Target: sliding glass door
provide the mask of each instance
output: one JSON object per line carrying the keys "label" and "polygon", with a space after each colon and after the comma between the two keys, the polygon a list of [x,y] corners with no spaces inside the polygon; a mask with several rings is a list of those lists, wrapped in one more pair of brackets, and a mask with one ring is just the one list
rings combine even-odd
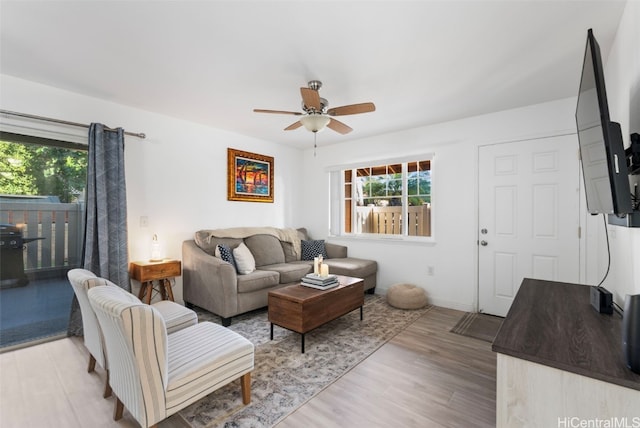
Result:
{"label": "sliding glass door", "polygon": [[73,291],[66,278],[69,269],[81,266],[82,243],[84,227],[84,197],[86,182],[87,147],[78,144],[2,132],[0,136],[0,233],[2,242],[0,258],[0,351],[66,335]]}

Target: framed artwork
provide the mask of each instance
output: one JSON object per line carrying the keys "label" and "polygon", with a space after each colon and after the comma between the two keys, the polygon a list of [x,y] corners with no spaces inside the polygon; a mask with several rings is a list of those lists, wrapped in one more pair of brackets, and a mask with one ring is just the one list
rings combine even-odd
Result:
{"label": "framed artwork", "polygon": [[273,203],[273,199],[274,187],[273,183],[274,161],[273,157],[228,148],[228,200],[236,201],[267,202]]}

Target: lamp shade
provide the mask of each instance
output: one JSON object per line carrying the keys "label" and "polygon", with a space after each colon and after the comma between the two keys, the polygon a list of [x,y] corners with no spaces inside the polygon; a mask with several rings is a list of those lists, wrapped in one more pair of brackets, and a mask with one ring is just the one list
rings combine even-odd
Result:
{"label": "lamp shade", "polygon": [[306,129],[312,132],[318,132],[324,129],[331,120],[331,119],[328,115],[312,113],[302,117],[300,121]]}
{"label": "lamp shade", "polygon": [[155,262],[162,261],[163,259],[161,252],[162,252],[160,243],[156,234],[154,234],[153,237],[151,248],[151,253],[150,262]]}

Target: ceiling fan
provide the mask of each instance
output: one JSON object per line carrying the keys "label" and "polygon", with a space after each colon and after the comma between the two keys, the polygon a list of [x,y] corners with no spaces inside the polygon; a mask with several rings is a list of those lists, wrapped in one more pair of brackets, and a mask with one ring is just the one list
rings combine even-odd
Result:
{"label": "ceiling fan", "polygon": [[302,116],[299,120],[288,126],[284,130],[293,130],[303,126],[311,132],[316,133],[327,127],[341,134],[346,134],[352,131],[352,128],[332,117],[339,116],[357,114],[375,111],[375,105],[371,102],[341,106],[333,108],[329,108],[329,103],[325,98],[321,98],[318,91],[322,86],[322,82],[318,80],[310,80],[307,88],[300,88],[302,99],[302,112],[297,112],[277,110],[255,109],[252,111],[260,113],[288,114],[291,115]]}

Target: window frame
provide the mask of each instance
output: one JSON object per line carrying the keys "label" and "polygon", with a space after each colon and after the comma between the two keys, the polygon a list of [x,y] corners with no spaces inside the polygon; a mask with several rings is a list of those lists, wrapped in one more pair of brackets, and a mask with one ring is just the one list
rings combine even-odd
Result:
{"label": "window frame", "polygon": [[[363,240],[388,241],[398,241],[422,243],[435,243],[435,235],[433,203],[435,191],[434,168],[435,152],[430,152],[398,158],[374,160],[353,164],[337,165],[326,169],[330,174],[330,219],[329,235],[333,237]],[[430,161],[430,182],[431,186],[429,195],[431,207],[430,230],[430,236],[422,236],[408,235],[408,226],[406,221],[402,221],[402,234],[366,233],[346,232],[345,224],[346,206],[345,202],[348,198],[345,190],[348,184],[345,179],[345,171],[351,170],[352,179],[350,200],[357,201],[356,188],[354,178],[357,177],[357,168],[373,168],[377,166],[385,166],[396,164],[402,164],[402,193],[401,197],[402,211],[402,218],[406,218],[409,198],[408,183],[408,164],[414,162]],[[352,202],[349,216],[351,220],[351,227],[354,231],[356,218],[355,212],[357,204]]]}

